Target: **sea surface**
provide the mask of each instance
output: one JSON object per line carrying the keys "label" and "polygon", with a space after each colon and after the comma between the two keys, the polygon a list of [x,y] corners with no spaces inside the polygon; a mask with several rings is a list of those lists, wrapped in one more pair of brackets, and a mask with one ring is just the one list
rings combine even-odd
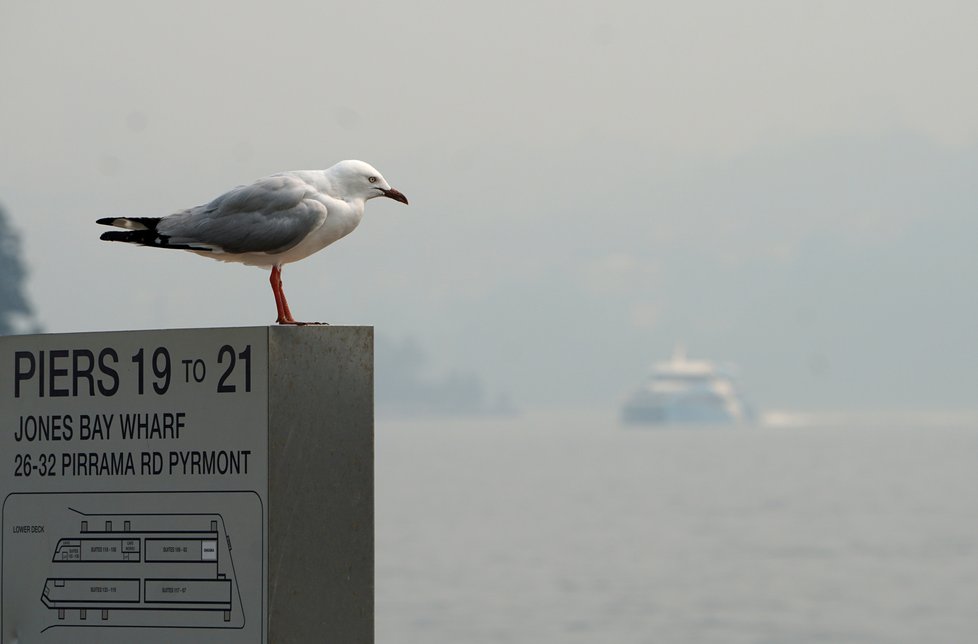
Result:
{"label": "sea surface", "polygon": [[376,454],[376,590],[378,643],[614,643],[978,643],[978,420],[936,416],[869,418],[781,416],[770,426],[732,429],[626,430],[610,414],[562,413],[479,420],[378,420]]}

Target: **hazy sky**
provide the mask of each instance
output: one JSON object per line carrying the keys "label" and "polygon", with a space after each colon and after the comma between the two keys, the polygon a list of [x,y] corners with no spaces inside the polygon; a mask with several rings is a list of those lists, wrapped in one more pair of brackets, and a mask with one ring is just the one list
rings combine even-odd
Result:
{"label": "hazy sky", "polygon": [[978,229],[978,3],[945,1],[537,2],[450,3],[34,2],[3,0],[0,4],[0,199],[23,234],[36,310],[49,331],[267,324],[275,315],[265,272],[182,254],[99,243],[94,218],[110,215],[164,215],[274,171],[326,167],[345,157],[368,160],[411,199],[411,207],[372,201],[360,229],[324,252],[284,270],[285,286],[296,317],[375,326],[389,338],[417,338],[435,369],[463,369],[524,406],[565,404],[612,405],[642,376],[645,365],[683,340],[693,355],[735,361],[761,407],[975,407]]}

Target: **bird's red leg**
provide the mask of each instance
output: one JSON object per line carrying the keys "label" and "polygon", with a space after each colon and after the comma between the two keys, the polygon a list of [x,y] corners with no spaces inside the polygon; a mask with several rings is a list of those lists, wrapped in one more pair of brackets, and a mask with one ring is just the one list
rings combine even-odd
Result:
{"label": "bird's red leg", "polygon": [[298,324],[292,316],[283,288],[281,277],[281,269],[279,272],[278,285],[278,289],[281,300],[282,307],[284,311],[286,319],[286,323]]}
{"label": "bird's red leg", "polygon": [[296,324],[290,313],[282,288],[281,273],[281,269],[277,266],[273,266],[271,271],[270,282],[272,288],[277,310],[277,323],[282,324]]}

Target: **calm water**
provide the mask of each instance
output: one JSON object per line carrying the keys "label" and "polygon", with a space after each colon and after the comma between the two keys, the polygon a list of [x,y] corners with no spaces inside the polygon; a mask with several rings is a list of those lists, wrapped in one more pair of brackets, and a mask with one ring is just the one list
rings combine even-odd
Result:
{"label": "calm water", "polygon": [[978,642],[978,423],[897,426],[885,423],[727,430],[623,430],[611,419],[569,415],[490,421],[377,422],[377,637],[383,643],[588,643],[933,642]]}

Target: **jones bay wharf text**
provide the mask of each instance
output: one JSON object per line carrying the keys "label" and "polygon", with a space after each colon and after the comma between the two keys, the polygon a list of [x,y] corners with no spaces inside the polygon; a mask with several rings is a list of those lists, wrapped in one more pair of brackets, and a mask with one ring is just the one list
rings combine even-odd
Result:
{"label": "jones bay wharf text", "polygon": [[113,429],[117,427],[123,440],[180,440],[181,432],[187,427],[187,414],[183,412],[158,412],[154,413],[89,414],[81,414],[74,416],[70,414],[40,415],[26,415],[20,417],[14,436],[15,442],[47,442],[81,440],[111,440],[113,436]]}

